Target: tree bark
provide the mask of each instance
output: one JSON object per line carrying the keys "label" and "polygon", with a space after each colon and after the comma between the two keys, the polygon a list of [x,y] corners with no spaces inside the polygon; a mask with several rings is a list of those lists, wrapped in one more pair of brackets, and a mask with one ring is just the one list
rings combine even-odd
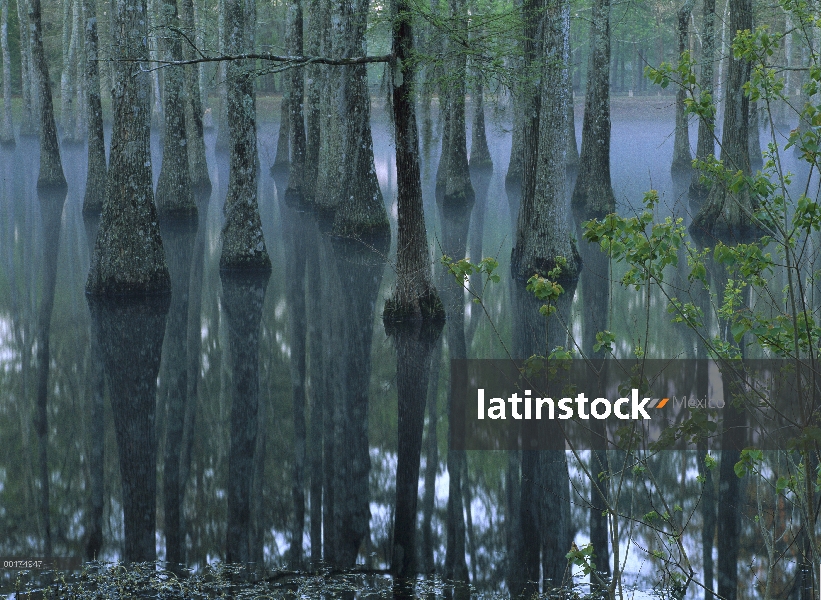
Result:
{"label": "tree bark", "polygon": [[[180,218],[196,220],[197,208],[195,204],[189,167],[188,145],[186,128],[185,111],[187,100],[184,93],[185,68],[165,69],[164,105],[163,110],[165,134],[162,139],[163,155],[161,168],[157,186],[156,197],[157,210],[161,219]],[[172,30],[179,19],[176,0],[161,0],[163,4],[161,21],[166,32],[161,50],[168,60],[183,60],[182,44],[179,34]]]}
{"label": "tree bark", "polygon": [[[229,185],[225,203],[225,223],[222,234],[223,247],[220,262],[220,269],[253,269],[271,271],[271,262],[265,245],[257,201],[257,160],[256,109],[252,76],[240,61],[231,61],[228,66],[228,120],[230,139]],[[244,0],[225,0],[228,49],[229,53],[238,53],[245,49],[247,41],[244,34],[247,25]]]}
{"label": "tree bark", "polygon": [[29,9],[28,0],[17,0],[21,61],[21,83],[22,87],[23,111],[20,134],[26,136],[32,136],[37,133],[38,121],[36,117],[37,109],[36,77],[32,54],[32,45],[28,15]]}
{"label": "tree bark", "polygon": [[564,257],[568,263],[558,278],[567,282],[577,279],[581,266],[581,261],[569,228],[565,206],[566,200],[566,180],[567,116],[566,105],[569,22],[568,5],[562,0],[549,0],[543,4],[532,0],[525,3],[526,36],[542,31],[543,39],[526,42],[525,62],[527,67],[543,52],[547,59],[539,67],[541,75],[541,89],[531,91],[525,102],[528,107],[524,128],[524,141],[522,197],[518,218],[516,242],[512,252],[511,271],[515,278],[526,280],[536,272],[544,276],[555,267],[557,258]]}
{"label": "tree bark", "polygon": [[[712,96],[714,87],[715,37],[715,0],[704,0],[702,18],[703,25],[702,40],[701,71],[699,77],[700,94]],[[701,117],[699,120],[696,159],[703,160],[715,153],[714,117]],[[689,191],[690,197],[697,200],[704,200],[709,192],[709,186],[701,182],[701,171],[694,168]]]}
{"label": "tree bark", "polygon": [[610,0],[595,0],[592,9],[590,32],[590,54],[579,170],[571,201],[574,210],[601,217],[615,211],[615,198],[612,188],[610,172],[610,141],[611,131],[609,87],[610,39]]}
{"label": "tree bark", "polygon": [[116,59],[116,83],[113,93],[114,123],[111,144],[109,173],[99,232],[85,289],[92,294],[131,294],[165,292],[171,288],[162,245],[152,190],[151,160],[149,146],[150,105],[149,78],[139,63],[148,59],[146,9],[146,0],[117,0],[116,35],[112,53]]}
{"label": "tree bark", "polygon": [[397,283],[393,296],[385,304],[383,319],[422,318],[443,318],[444,308],[433,285],[422,199],[418,136],[413,89],[415,70],[413,63],[413,33],[411,25],[411,7],[407,0],[393,0],[393,13],[396,17],[393,28],[392,49],[396,58],[392,75],[392,95],[396,148],[398,221],[397,264]]}
{"label": "tree bark", "polygon": [[[207,163],[204,136],[203,113],[203,105],[200,84],[201,65],[187,65],[185,69],[184,84],[185,112],[185,121],[188,157],[191,186],[194,190],[210,190],[211,186]],[[180,11],[183,27],[192,32],[197,31],[195,24],[195,8],[192,0],[180,0]],[[189,59],[194,58],[194,50],[186,43],[183,47],[183,59]],[[195,41],[199,41],[195,36]]]}
{"label": "tree bark", "polygon": [[11,75],[10,55],[8,41],[8,0],[0,0],[0,50],[2,53],[3,71],[2,75],[3,79],[3,121],[2,130],[0,130],[0,144],[8,146],[14,146],[15,140],[12,118]]}
{"label": "tree bark", "polygon": [[[676,97],[676,120],[673,155],[671,167],[671,174],[675,177],[679,175],[689,175],[692,164],[692,158],[690,153],[689,126],[685,103],[687,92],[684,86],[684,82],[679,82]],[[677,12],[678,26],[678,53],[679,59],[688,48],[688,32],[690,16],[693,8],[694,0],[686,0]]]}
{"label": "tree bark", "polygon": [[[286,84],[288,99],[288,127],[290,156],[289,161],[289,178],[285,196],[286,202],[297,204],[302,203],[304,196],[304,192],[306,152],[306,141],[303,110],[304,100],[304,69],[296,68],[290,70]],[[301,56],[303,52],[303,13],[301,0],[291,0],[288,5],[287,13],[286,52],[292,56]]]}
{"label": "tree bark", "polygon": [[[721,148],[721,160],[725,168],[749,176],[751,172],[749,146],[749,99],[743,89],[750,77],[750,62],[738,59],[730,52]],[[757,204],[755,197],[745,184],[736,192],[730,190],[728,181],[715,181],[707,199],[694,218],[690,228],[691,234],[696,236],[747,237],[755,231],[752,214]],[[752,29],[752,11],[751,0],[730,0],[729,29],[733,32]]]}
{"label": "tree bark", "polygon": [[41,5],[40,0],[31,0],[29,7],[29,21],[31,29],[32,53],[36,73],[40,118],[40,167],[37,185],[38,189],[50,188],[57,189],[68,189],[62,166],[55,122],[49,74],[43,45],[42,32]]}
{"label": "tree bark", "polygon": [[107,172],[100,87],[100,78],[98,60],[98,50],[99,44],[95,3],[91,0],[83,0],[83,10],[85,22],[85,47],[86,51],[85,70],[87,98],[86,102],[88,127],[88,148],[86,186],[82,213],[90,215],[99,215],[103,208],[106,189]]}
{"label": "tree bark", "polygon": [[[471,184],[467,154],[465,104],[466,82],[466,55],[462,52],[455,52],[451,67],[451,76],[448,95],[449,103],[448,110],[449,122],[447,152],[442,154],[447,166],[443,205],[456,206],[472,206],[475,200],[475,193]],[[454,25],[454,35],[467,40],[467,8],[465,0],[449,0],[451,15]]]}

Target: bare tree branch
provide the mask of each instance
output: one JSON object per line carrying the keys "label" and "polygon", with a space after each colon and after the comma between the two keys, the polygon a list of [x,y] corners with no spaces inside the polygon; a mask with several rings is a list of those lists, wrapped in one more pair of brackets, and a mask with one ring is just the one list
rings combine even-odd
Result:
{"label": "bare tree branch", "polygon": [[392,54],[377,56],[366,56],[337,59],[319,56],[285,56],[266,53],[245,53],[233,55],[207,56],[202,55],[198,58],[183,60],[135,60],[121,59],[119,61],[148,63],[155,65],[146,71],[173,66],[180,66],[215,62],[249,60],[260,60],[270,62],[286,63],[282,68],[290,68],[312,64],[321,64],[339,66],[392,62],[396,58]]}

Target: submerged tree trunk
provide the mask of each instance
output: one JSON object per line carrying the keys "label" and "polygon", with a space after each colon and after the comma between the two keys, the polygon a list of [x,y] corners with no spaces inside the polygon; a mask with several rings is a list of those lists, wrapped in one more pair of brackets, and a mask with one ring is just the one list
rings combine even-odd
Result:
{"label": "submerged tree trunk", "polygon": [[[680,82],[676,96],[676,120],[673,155],[671,173],[675,176],[679,174],[688,175],[692,166],[692,161],[690,150],[688,118],[686,112],[685,102],[687,95],[684,82]],[[678,23],[678,52],[679,60],[688,47],[688,28],[694,0],[686,0],[677,13]]]}
{"label": "submerged tree trunk", "polygon": [[[156,204],[161,219],[170,218],[188,218],[196,220],[197,208],[195,204],[189,167],[188,145],[186,132],[184,82],[185,68],[173,68],[165,70],[164,106],[163,110],[165,134],[162,139],[163,155],[161,168],[156,191]],[[163,26],[167,30],[162,49],[166,59],[178,61],[183,59],[181,37],[171,29],[179,18],[176,0],[162,0]]]}
{"label": "submerged tree trunk", "polygon": [[84,214],[99,215],[103,207],[106,189],[107,171],[106,161],[98,59],[98,45],[97,18],[95,4],[92,0],[83,0],[83,4],[86,58],[85,70],[87,98],[86,102],[88,127],[88,150],[86,186],[83,207]]}
{"label": "submerged tree trunk", "polygon": [[[750,78],[750,63],[737,58],[730,52],[726,90],[724,118],[721,147],[721,160],[725,168],[733,172],[739,171],[745,176],[749,176],[751,172],[749,146],[749,100],[743,88]],[[737,191],[730,190],[730,182],[720,180],[713,183],[707,199],[694,218],[690,228],[691,234],[699,236],[746,237],[755,230],[752,214],[757,204],[754,194],[750,193],[749,187],[745,184]],[[729,0],[730,30],[734,32],[752,29],[752,9],[751,0]]]}
{"label": "submerged tree trunk", "polygon": [[[712,96],[713,91],[715,51],[715,0],[703,0],[703,22],[701,69],[699,80],[700,92],[702,96],[707,95]],[[712,116],[699,118],[696,159],[703,160],[714,153],[715,147],[714,118]],[[697,200],[703,200],[709,192],[709,186],[701,182],[701,173],[700,169],[694,169],[689,190],[690,197]]]}
{"label": "submerged tree trunk", "polygon": [[[199,80],[200,70],[200,65],[187,65],[185,69],[184,89],[185,107],[185,120],[187,147],[191,185],[194,190],[210,189],[211,185],[206,157],[203,118],[203,105]],[[180,0],[180,14],[183,27],[190,31],[196,31],[193,0]],[[195,58],[195,50],[188,44],[184,44],[182,50],[182,57],[188,60]]]}
{"label": "submerged tree trunk", "polygon": [[[257,158],[256,109],[252,75],[243,63],[232,60],[228,66],[228,121],[230,137],[230,158],[228,191],[225,202],[225,223],[222,233],[223,246],[220,261],[220,269],[256,269],[271,271],[271,262],[265,245],[257,201]],[[247,41],[244,34],[247,25],[244,0],[225,0],[228,53],[237,54],[245,50]]]}
{"label": "submerged tree trunk", "polygon": [[61,189],[67,188],[61,160],[54,115],[49,72],[44,50],[42,33],[41,5],[40,0],[31,0],[29,7],[29,21],[31,29],[32,53],[35,65],[40,114],[40,167],[37,185],[38,189],[48,188]]}
{"label": "submerged tree trunk", "polygon": [[[528,21],[526,35],[542,31],[543,39],[532,42],[525,54],[526,64],[544,53],[546,59],[539,67],[541,74],[541,88],[532,91],[526,102],[530,107],[524,127],[524,141],[522,197],[518,218],[516,240],[511,259],[511,270],[515,278],[526,280],[536,272],[544,276],[557,265],[557,259],[561,257],[568,261],[558,278],[563,281],[576,280],[581,266],[580,257],[571,236],[565,206],[567,127],[566,118],[569,36],[569,10],[565,0],[549,0],[545,3],[529,1],[525,6],[525,14]],[[542,19],[541,26],[535,19]]]}
{"label": "submerged tree trunk", "polygon": [[148,59],[146,11],[146,0],[118,0],[116,20],[116,45],[111,48],[116,61],[116,83],[113,93],[114,120],[110,156],[110,167],[99,232],[92,257],[86,291],[92,294],[127,294],[164,292],[170,290],[170,281],[164,255],[152,190],[151,158],[149,149],[150,101],[149,76],[139,63]]}
{"label": "submerged tree trunk", "polygon": [[433,285],[422,199],[418,135],[413,87],[415,72],[413,61],[413,33],[411,25],[410,5],[407,0],[394,0],[392,13],[397,16],[393,29],[392,49],[397,61],[392,76],[392,94],[396,147],[398,222],[397,260],[396,264],[397,276],[396,288],[392,297],[385,304],[383,318],[389,319],[416,318],[443,318],[444,308]]}
{"label": "submerged tree trunk", "polygon": [[610,172],[610,145],[611,129],[609,89],[610,41],[610,0],[595,0],[592,9],[590,32],[590,55],[580,158],[579,171],[572,197],[573,210],[600,217],[615,211],[615,198],[612,188]]}
{"label": "submerged tree trunk", "polygon": [[0,0],[0,50],[2,53],[3,71],[2,75],[3,81],[3,120],[2,129],[0,129],[0,143],[4,145],[15,145],[15,140],[12,119],[11,74],[10,55],[8,41],[8,0]]}

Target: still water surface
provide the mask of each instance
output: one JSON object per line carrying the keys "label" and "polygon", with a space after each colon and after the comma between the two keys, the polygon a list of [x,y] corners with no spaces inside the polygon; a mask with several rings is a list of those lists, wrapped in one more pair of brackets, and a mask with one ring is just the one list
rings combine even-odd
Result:
{"label": "still water surface", "polygon": [[[137,318],[127,310],[93,326],[84,288],[95,225],[82,220],[86,147],[66,145],[62,150],[69,190],[63,206],[37,199],[37,141],[21,137],[15,150],[0,149],[0,556],[43,556],[47,523],[54,556],[86,556],[94,519],[94,486],[103,481],[98,558],[114,561],[122,557],[126,534],[123,493],[114,416],[100,367],[124,369],[158,360],[159,375],[147,395],[156,398],[156,446],[133,450],[154,452],[158,477],[156,495],[137,501],[157,504],[157,530],[149,533],[160,560],[167,557],[166,523],[178,509],[185,563],[194,566],[226,558],[226,540],[240,539],[251,561],[270,569],[294,563],[296,505],[304,505],[303,561],[321,556],[313,545],[325,535],[326,558],[378,569],[389,567],[397,464],[397,348],[381,323],[381,309],[393,285],[396,230],[395,174],[390,136],[383,110],[374,108],[374,147],[376,168],[393,228],[393,248],[354,249],[325,235],[312,217],[283,205],[282,186],[267,173],[275,153],[277,123],[261,119],[259,205],[273,271],[267,284],[238,282],[229,290],[219,276],[220,235],[228,176],[227,156],[214,153],[215,131],[206,135],[212,192],[200,200],[200,230],[169,232],[164,242],[176,288],[166,321],[143,316],[142,327],[165,334],[162,348],[98,348],[94,338]],[[507,275],[514,226],[503,180],[510,154],[510,134],[498,122],[487,127],[494,168],[485,202],[477,201],[466,241],[469,253],[498,257],[503,281],[486,289],[484,300],[491,321],[465,294],[446,295],[446,304],[463,303],[464,319],[451,319],[430,352],[429,379],[419,485],[418,524],[423,566],[442,572],[449,487],[447,407],[450,357],[503,358],[512,350],[516,314]],[[669,100],[659,98],[637,108],[622,104],[613,116],[612,176],[620,212],[636,209],[646,189],[660,190],[662,213],[691,218],[685,188],[674,185],[669,173],[674,120]],[[489,593],[506,589],[506,454],[499,452],[468,452],[461,476],[469,575],[476,591]],[[652,357],[692,356],[695,342],[683,329],[670,325],[664,300],[613,286],[610,306],[594,307],[595,287],[610,286],[592,260],[583,273],[589,285],[576,288],[568,319],[572,335],[581,340],[585,314],[609,314],[619,356],[627,356],[652,319],[645,351]],[[657,459],[658,479],[692,521],[685,544],[697,571],[702,571],[696,453],[669,453]],[[647,591],[663,580],[663,570],[650,553],[664,544],[658,538],[627,528],[619,545],[629,583]],[[434,261],[452,241],[435,205],[433,185],[439,150],[435,141],[423,156],[424,205]],[[765,554],[750,511],[745,512],[740,578],[749,595],[755,593]],[[578,546],[589,540],[589,487],[571,458],[571,531]],[[256,381],[260,389],[251,455],[237,456],[235,441],[252,433],[230,398]],[[47,460],[43,462],[36,429],[36,403],[43,367],[47,365]],[[635,481],[623,510],[641,516],[650,509],[653,495]],[[48,476],[49,519],[43,515],[39,477],[44,464]],[[56,277],[50,327],[45,316],[51,276]],[[166,465],[179,465],[181,475],[175,489],[165,475]],[[228,509],[231,493],[246,498],[238,516]],[[154,176],[160,174],[159,142],[154,138]],[[439,289],[452,287],[437,266]],[[180,496],[176,505],[165,498],[174,488]],[[177,403],[179,389],[186,390],[187,403]],[[253,342],[258,342],[258,368],[253,361]],[[475,222],[483,203],[484,222]],[[305,455],[295,451],[305,439]]]}

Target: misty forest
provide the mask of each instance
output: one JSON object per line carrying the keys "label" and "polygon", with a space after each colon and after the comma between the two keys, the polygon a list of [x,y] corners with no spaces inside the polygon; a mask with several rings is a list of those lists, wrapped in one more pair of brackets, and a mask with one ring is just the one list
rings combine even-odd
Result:
{"label": "misty forest", "polygon": [[[0,569],[0,591],[45,590],[40,597],[296,597],[335,596],[593,598],[816,599],[821,591],[821,182],[821,3],[809,0],[0,0],[3,102],[0,149],[0,557],[76,559],[70,571]],[[580,438],[553,419],[540,424],[540,442],[466,444],[459,359],[510,362],[536,395],[539,375],[569,361],[593,365],[602,394],[626,394],[602,381],[649,391],[648,365],[680,360],[695,375],[669,379],[670,409],[661,425],[590,420]],[[776,403],[771,365],[789,370],[789,402]]]}

